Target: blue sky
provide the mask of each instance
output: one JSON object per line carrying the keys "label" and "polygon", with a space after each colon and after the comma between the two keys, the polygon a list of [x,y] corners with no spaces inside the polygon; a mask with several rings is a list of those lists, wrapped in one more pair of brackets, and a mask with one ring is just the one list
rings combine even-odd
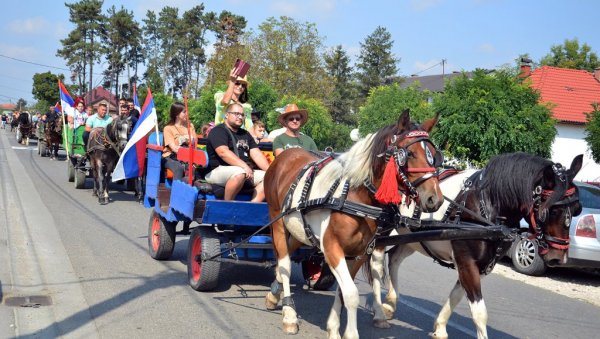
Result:
{"label": "blue sky", "polygon": [[[249,29],[255,29],[269,17],[289,16],[300,22],[315,23],[319,34],[325,38],[325,46],[330,47],[341,44],[355,61],[360,49],[360,43],[379,26],[387,27],[394,41],[393,53],[400,59],[399,74],[408,76],[415,73],[422,75],[443,73],[439,61],[447,59],[445,72],[498,67],[511,62],[521,53],[528,53],[536,61],[549,52],[552,45],[561,44],[566,39],[577,38],[591,46],[593,51],[600,54],[600,37],[597,16],[600,11],[600,1],[593,0],[547,1],[479,0],[366,0],[210,0],[204,2],[207,10],[218,12],[227,10],[246,17]],[[68,20],[68,13],[63,0],[20,0],[3,5],[3,19],[0,23],[0,55],[65,69],[64,60],[55,56],[61,40],[74,28]],[[33,74],[49,71],[69,75],[68,71],[24,63],[0,56],[0,102],[14,102],[21,97],[32,102],[31,87]],[[201,2],[186,0],[104,0],[104,10],[114,4],[132,10],[139,23],[149,9],[157,12],[165,5],[177,7],[182,12]]]}

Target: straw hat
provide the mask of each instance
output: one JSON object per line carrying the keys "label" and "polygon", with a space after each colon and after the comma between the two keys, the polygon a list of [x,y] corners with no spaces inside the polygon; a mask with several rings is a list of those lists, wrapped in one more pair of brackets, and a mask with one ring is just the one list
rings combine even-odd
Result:
{"label": "straw hat", "polygon": [[292,103],[285,106],[284,110],[280,112],[280,114],[278,117],[278,121],[284,128],[285,126],[286,120],[289,115],[296,114],[300,114],[302,118],[301,124],[300,127],[301,127],[306,124],[306,123],[308,119],[308,115],[307,111],[303,109],[299,109],[297,105]]}
{"label": "straw hat", "polygon": [[249,83],[247,79],[247,75],[246,75],[243,77],[237,76],[237,77],[235,82],[239,82],[244,84],[245,86],[246,84],[246,88],[249,84]]}

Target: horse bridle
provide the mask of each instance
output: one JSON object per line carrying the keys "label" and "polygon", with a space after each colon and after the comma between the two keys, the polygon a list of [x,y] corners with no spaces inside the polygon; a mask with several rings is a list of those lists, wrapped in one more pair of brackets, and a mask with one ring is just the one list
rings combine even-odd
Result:
{"label": "horse bridle", "polygon": [[[408,199],[417,201],[418,197],[417,187],[428,179],[438,176],[437,168],[441,167],[443,162],[443,153],[435,147],[434,143],[430,140],[428,132],[424,131],[411,131],[398,135],[393,135],[390,140],[390,143],[384,154],[380,154],[379,156],[385,155],[385,161],[386,163],[393,157],[396,164],[397,174],[401,179],[401,183],[406,189],[405,194]],[[412,152],[408,150],[410,146],[420,142],[425,151],[427,161],[431,167],[408,168],[408,159]],[[407,173],[423,173],[425,174],[411,182],[408,178]],[[413,139],[407,144],[401,147],[396,146],[396,142],[400,139]],[[435,150],[435,155],[431,155],[431,150],[427,147],[426,143],[431,144]]]}
{"label": "horse bridle", "polygon": [[[550,209],[554,207],[568,205],[566,212],[565,220],[563,226],[568,229],[570,226],[573,214],[571,210],[574,203],[579,201],[577,190],[575,186],[567,189],[560,200],[545,208],[541,208],[542,203],[551,197],[556,191],[549,189],[544,189],[540,186],[536,186],[534,193],[534,204],[529,214],[530,220],[530,228],[531,238],[537,239],[539,245],[546,250],[550,247],[566,251],[569,247],[569,238],[563,238],[555,237],[545,233],[538,223],[542,224],[546,222]],[[552,167],[554,173],[560,182],[567,183],[566,169],[559,163],[555,163]]]}

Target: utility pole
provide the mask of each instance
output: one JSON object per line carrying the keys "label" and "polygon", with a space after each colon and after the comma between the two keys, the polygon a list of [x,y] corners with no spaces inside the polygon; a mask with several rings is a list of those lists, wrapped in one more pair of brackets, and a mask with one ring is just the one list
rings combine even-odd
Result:
{"label": "utility pole", "polygon": [[441,63],[442,65],[442,74],[444,78],[445,76],[445,64],[447,61],[446,59],[442,59]]}

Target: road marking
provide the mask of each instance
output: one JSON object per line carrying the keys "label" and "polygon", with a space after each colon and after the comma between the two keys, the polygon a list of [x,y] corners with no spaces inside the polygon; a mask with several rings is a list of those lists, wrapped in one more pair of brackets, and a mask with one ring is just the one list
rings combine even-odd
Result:
{"label": "road marking", "polygon": [[38,149],[34,147],[18,146],[12,146],[12,149],[19,150],[30,150],[32,151]]}

